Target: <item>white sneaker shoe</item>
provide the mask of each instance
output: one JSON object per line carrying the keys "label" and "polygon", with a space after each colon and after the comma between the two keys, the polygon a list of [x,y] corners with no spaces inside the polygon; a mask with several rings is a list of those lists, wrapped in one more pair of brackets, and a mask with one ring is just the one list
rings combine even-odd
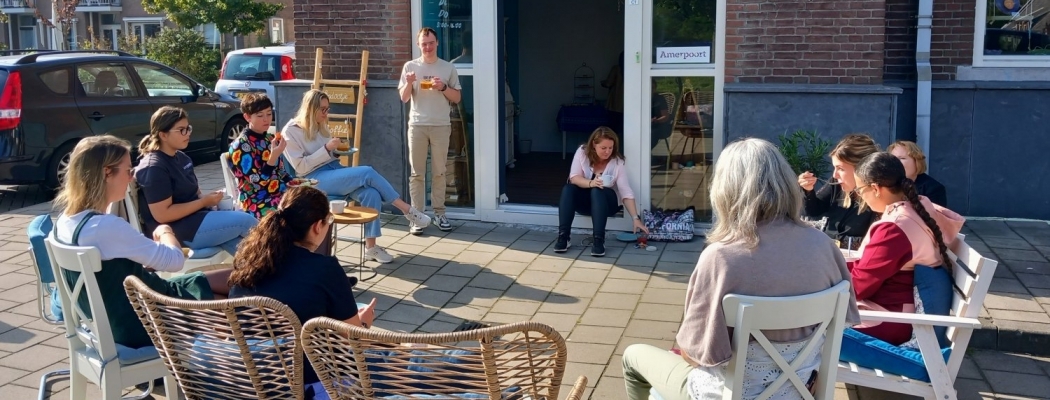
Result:
{"label": "white sneaker shoe", "polygon": [[424,227],[428,226],[431,222],[431,218],[424,213],[419,211],[413,207],[410,207],[409,213],[405,214],[406,219],[411,223],[410,225],[414,227]]}
{"label": "white sneaker shoe", "polygon": [[436,215],[433,219],[433,223],[442,231],[450,231],[453,229],[451,224],[445,215]]}
{"label": "white sneaker shoe", "polygon": [[392,262],[393,258],[390,254],[385,251],[386,250],[379,246],[374,246],[374,247],[366,249],[365,254],[365,261],[371,261],[373,260],[378,262],[384,264]]}
{"label": "white sneaker shoe", "polygon": [[422,235],[423,231],[423,230],[426,225],[421,226],[414,223],[410,223],[410,226],[409,233],[417,236]]}

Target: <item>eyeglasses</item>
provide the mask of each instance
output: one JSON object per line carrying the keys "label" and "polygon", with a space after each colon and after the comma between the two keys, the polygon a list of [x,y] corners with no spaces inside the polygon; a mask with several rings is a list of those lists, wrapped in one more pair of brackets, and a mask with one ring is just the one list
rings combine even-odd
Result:
{"label": "eyeglasses", "polygon": [[330,107],[321,107],[319,111],[323,114],[328,114],[330,110]]}
{"label": "eyeglasses", "polygon": [[851,191],[851,194],[859,198],[860,197],[862,196],[863,189],[867,189],[870,187],[868,186],[859,186],[857,187]]}
{"label": "eyeglasses", "polygon": [[183,136],[187,136],[191,134],[193,129],[192,125],[188,125],[184,128],[178,128],[170,130],[169,132],[176,132],[182,135]]}

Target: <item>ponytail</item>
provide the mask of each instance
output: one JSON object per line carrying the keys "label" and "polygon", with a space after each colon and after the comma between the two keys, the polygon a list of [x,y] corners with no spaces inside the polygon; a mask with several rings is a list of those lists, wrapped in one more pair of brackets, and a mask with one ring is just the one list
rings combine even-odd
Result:
{"label": "ponytail", "polygon": [[921,202],[914,183],[912,180],[905,177],[901,179],[900,186],[902,193],[933,234],[936,243],[943,261],[944,266],[950,275],[953,272],[952,263],[948,255],[947,247],[943,239],[942,233],[939,226],[929,213]]}
{"label": "ponytail", "polygon": [[161,145],[159,135],[151,133],[143,138],[139,143],[138,148],[139,153],[140,157],[144,156],[149,153],[161,150]]}

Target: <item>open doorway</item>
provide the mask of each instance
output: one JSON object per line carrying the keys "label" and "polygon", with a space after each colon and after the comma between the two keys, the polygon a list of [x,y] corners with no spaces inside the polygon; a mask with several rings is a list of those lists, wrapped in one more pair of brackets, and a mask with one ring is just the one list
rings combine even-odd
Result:
{"label": "open doorway", "polygon": [[513,168],[508,166],[503,176],[508,203],[556,207],[576,150],[596,127],[606,125],[617,131],[623,143],[623,82],[622,71],[624,40],[624,16],[622,2],[603,0],[584,0],[568,2],[560,0],[502,0],[505,25],[506,80],[520,113],[514,118],[513,137],[514,157]]}

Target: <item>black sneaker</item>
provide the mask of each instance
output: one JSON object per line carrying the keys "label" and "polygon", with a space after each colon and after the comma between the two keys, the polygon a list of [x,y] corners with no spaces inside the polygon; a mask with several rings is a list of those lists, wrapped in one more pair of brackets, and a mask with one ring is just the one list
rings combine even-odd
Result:
{"label": "black sneaker", "polygon": [[571,247],[570,236],[569,234],[565,234],[559,233],[557,240],[554,247],[554,253],[563,253],[567,251]]}
{"label": "black sneaker", "polygon": [[606,252],[604,244],[604,238],[599,238],[595,237],[593,242],[591,246],[591,256],[598,257],[604,256]]}

